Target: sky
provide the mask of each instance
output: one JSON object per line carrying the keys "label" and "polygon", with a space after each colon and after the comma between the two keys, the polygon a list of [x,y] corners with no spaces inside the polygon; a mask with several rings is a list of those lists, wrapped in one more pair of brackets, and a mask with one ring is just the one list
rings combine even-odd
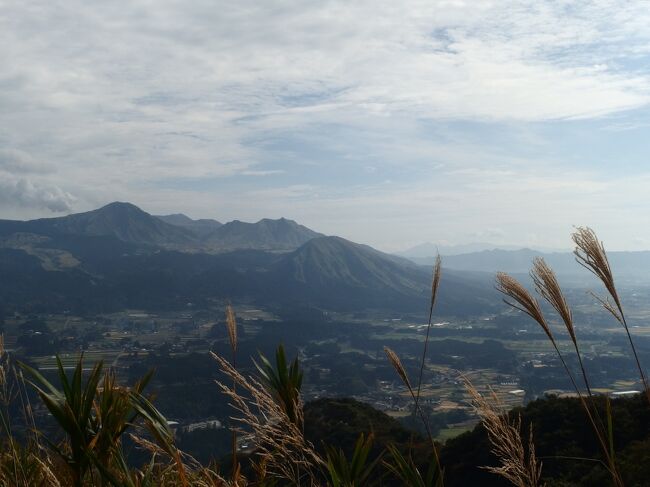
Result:
{"label": "sky", "polygon": [[0,0],[0,218],[21,219],[56,216],[93,209],[113,201],[129,201],[154,214],[181,212],[195,218],[254,221],[285,216],[319,231],[394,251],[428,241],[446,245],[479,242],[568,249],[574,225],[591,225],[611,250],[650,249],[650,5],[646,2],[602,0],[588,1],[286,1]]}

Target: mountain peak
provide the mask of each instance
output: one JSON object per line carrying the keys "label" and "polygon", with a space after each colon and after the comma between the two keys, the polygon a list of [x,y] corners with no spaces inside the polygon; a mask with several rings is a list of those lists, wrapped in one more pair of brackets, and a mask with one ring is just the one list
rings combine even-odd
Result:
{"label": "mountain peak", "polygon": [[115,201],[95,210],[61,217],[41,220],[45,227],[57,233],[91,236],[110,236],[126,242],[151,245],[170,245],[177,246],[191,241],[193,237],[190,233],[183,229],[162,221],[130,203]]}
{"label": "mountain peak", "polygon": [[87,213],[96,212],[126,212],[146,214],[149,215],[145,211],[140,208],[132,203],[126,202],[115,201],[107,204],[97,209]]}
{"label": "mountain peak", "polygon": [[100,208],[86,212],[73,214],[63,217],[47,218],[25,222],[5,222],[0,231],[3,235],[20,231],[49,236],[58,235],[74,235],[88,237],[113,237],[128,243],[142,244],[183,250],[209,252],[227,252],[235,250],[261,250],[275,252],[291,252],[311,239],[324,236],[285,217],[277,219],[264,218],[255,223],[251,223],[234,220],[224,225],[214,219],[203,219],[195,220],[182,213],[155,216],[144,211],[132,203],[119,201],[114,201]]}
{"label": "mountain peak", "polygon": [[[373,308],[413,309],[419,307],[425,308],[430,295],[431,278],[430,269],[422,268],[403,258],[384,253],[366,245],[355,243],[337,236],[323,236],[309,241],[295,251],[288,254],[276,262],[273,275],[274,282],[285,281],[284,291],[296,299],[300,298],[334,308],[352,308],[361,306]],[[491,287],[486,291],[463,278],[448,276],[441,291],[444,298],[437,308],[443,314],[466,314],[483,306],[486,294],[491,292]]]}
{"label": "mountain peak", "polygon": [[258,221],[257,224],[277,224],[288,225],[286,224],[294,225],[298,225],[298,223],[293,220],[285,218],[286,217],[281,217],[277,219],[268,218],[264,218]]}
{"label": "mountain peak", "polygon": [[141,209],[135,205],[134,204],[129,202],[119,201],[116,200],[107,204],[102,207],[99,208],[100,210],[106,208],[115,207],[132,208]]}
{"label": "mountain peak", "polygon": [[190,225],[194,223],[194,220],[182,213],[173,213],[175,214],[161,215],[154,215],[159,219],[166,222],[171,224],[184,226],[185,225]]}
{"label": "mountain peak", "polygon": [[407,267],[412,268],[417,267],[410,261],[401,257],[384,253],[367,245],[353,242],[338,236],[321,236],[310,240],[293,253],[296,255],[302,254],[314,256],[319,255],[329,259],[332,255],[343,255],[367,258],[377,259],[397,265],[401,267]]}

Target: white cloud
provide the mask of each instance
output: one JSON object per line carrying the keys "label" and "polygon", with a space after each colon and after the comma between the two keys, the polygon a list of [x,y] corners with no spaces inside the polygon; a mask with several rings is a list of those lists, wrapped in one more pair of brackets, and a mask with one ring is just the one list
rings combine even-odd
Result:
{"label": "white cloud", "polygon": [[245,170],[241,172],[241,175],[246,176],[266,176],[282,174],[286,171],[280,170]]}
{"label": "white cloud", "polygon": [[74,200],[73,196],[56,186],[44,186],[22,177],[16,178],[8,174],[4,174],[0,172],[0,205],[15,208],[25,207],[33,209],[44,209],[54,212],[62,212],[71,210],[71,205]]}
{"label": "white cloud", "polygon": [[[59,211],[85,209],[119,198],[151,207],[218,217],[303,216],[335,233],[334,222],[349,221],[350,237],[392,245],[385,229],[389,221],[402,235],[432,212],[450,215],[444,225],[450,242],[470,232],[466,228],[486,218],[485,227],[512,231],[519,219],[510,208],[531,212],[544,221],[542,210],[565,222],[560,206],[580,197],[599,207],[596,195],[612,197],[619,187],[630,189],[626,201],[643,194],[636,183],[560,168],[568,154],[550,154],[546,137],[519,127],[544,122],[593,119],[647,106],[650,94],[646,57],[650,54],[650,11],[645,3],[599,0],[591,2],[527,1],[481,2],[414,0],[405,4],[381,0],[353,2],[333,1],[214,2],[209,0],[148,2],[57,0],[42,3],[9,0],[0,5],[0,170],[0,213],[12,215],[17,204]],[[520,132],[501,147],[470,139],[463,127],[445,127],[454,122],[502,124]],[[192,190],[190,181],[235,180],[243,175],[248,182]],[[523,158],[523,144],[539,148],[542,156]],[[626,130],[640,122],[623,118],[612,125]],[[553,199],[545,204],[529,201],[531,193]],[[505,223],[491,213],[477,220],[478,211],[509,215]],[[277,186],[265,187],[261,181],[282,178]],[[250,194],[251,201],[238,200],[238,194]],[[172,189],[179,180],[188,181],[182,188]],[[563,175],[550,179],[545,171]]]}
{"label": "white cloud", "polygon": [[47,173],[53,171],[52,167],[44,163],[35,160],[27,153],[19,150],[11,149],[0,149],[0,169],[13,174],[36,173]]}

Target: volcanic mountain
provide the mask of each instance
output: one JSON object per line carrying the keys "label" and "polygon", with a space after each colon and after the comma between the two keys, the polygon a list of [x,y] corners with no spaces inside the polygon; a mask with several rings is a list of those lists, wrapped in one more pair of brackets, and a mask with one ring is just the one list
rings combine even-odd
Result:
{"label": "volcanic mountain", "polygon": [[138,244],[172,246],[190,245],[196,240],[195,236],[188,230],[167,223],[145,212],[133,204],[120,202],[114,202],[95,210],[61,217],[32,220],[23,222],[15,221],[0,221],[0,233],[5,235],[16,232],[27,233],[52,237],[63,235],[71,235],[91,237],[113,237],[121,241]]}

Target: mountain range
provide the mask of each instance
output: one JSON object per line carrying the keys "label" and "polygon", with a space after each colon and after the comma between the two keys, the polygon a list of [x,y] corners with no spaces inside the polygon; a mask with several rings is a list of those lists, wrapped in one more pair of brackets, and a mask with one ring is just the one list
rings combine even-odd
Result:
{"label": "mountain range", "polygon": [[480,242],[455,245],[434,244],[430,242],[426,242],[396,253],[396,254],[407,258],[416,259],[427,259],[438,254],[442,256],[450,256],[495,249],[510,250],[516,250],[522,247],[514,246],[504,246],[495,244]]}
{"label": "mountain range", "polygon": [[164,246],[179,245],[190,245],[196,238],[194,233],[180,226],[170,224],[158,218],[153,217],[132,204],[115,202],[96,210],[54,218],[48,218],[26,221],[0,220],[0,236],[6,236],[17,233],[30,234],[51,237],[65,235],[90,236],[109,236],[125,242]]}
{"label": "mountain range", "polygon": [[[215,300],[233,299],[266,305],[310,306],[331,310],[358,310],[372,308],[425,311],[430,295],[431,268],[337,237],[323,235],[288,219],[264,219],[254,223],[235,221],[221,224],[215,220],[193,220],[180,214],[155,217],[130,204],[116,202],[96,210],[62,217],[27,221],[0,221],[0,307],[53,311],[67,309],[97,312],[128,308],[179,308],[189,304],[206,305]],[[448,271],[440,289],[439,312],[448,315],[464,315],[482,310],[497,302],[490,285],[467,273]]]}
{"label": "mountain range", "polygon": [[[464,272],[470,271],[494,274],[499,271],[515,274],[528,274],[534,258],[541,257],[563,278],[563,283],[580,287],[593,284],[593,277],[591,273],[578,264],[572,252],[542,252],[530,249],[506,250],[498,249],[455,255],[443,256],[443,263],[446,268]],[[607,253],[614,275],[619,282],[635,285],[647,285],[650,281],[650,251],[611,251]],[[430,265],[435,261],[435,257],[413,257],[412,261],[421,265]]]}
{"label": "mountain range", "polygon": [[182,214],[155,216],[148,214],[133,204],[120,202],[114,202],[96,210],[61,217],[22,221],[0,220],[0,237],[6,237],[18,233],[52,237],[71,235],[93,237],[113,237],[123,242],[178,250],[214,253],[243,249],[254,249],[272,251],[292,251],[309,240],[322,235],[292,221],[282,218],[277,220],[263,219],[256,223],[247,223],[236,220],[225,224],[209,219],[193,220]]}
{"label": "mountain range", "polygon": [[[395,254],[412,259],[424,259],[431,260],[432,256],[439,254],[442,256],[454,256],[493,250],[514,251],[521,250],[525,248],[519,245],[509,245],[480,242],[476,242],[454,245],[440,245],[429,242],[425,242]],[[539,252],[550,253],[567,252],[563,250],[539,247],[535,247],[534,250]]]}
{"label": "mountain range", "polygon": [[[212,219],[204,219],[194,220],[182,214],[155,216],[166,223],[183,228],[191,232],[195,236],[194,245],[189,245],[181,240],[177,242],[178,247],[187,249],[192,247],[207,252],[223,252],[244,249],[253,249],[273,251],[289,251],[297,248],[311,239],[323,235],[298,224],[294,221],[283,218],[275,220],[266,218],[254,223],[249,223],[236,220],[224,224]],[[139,241],[133,243],[151,243]]]}

